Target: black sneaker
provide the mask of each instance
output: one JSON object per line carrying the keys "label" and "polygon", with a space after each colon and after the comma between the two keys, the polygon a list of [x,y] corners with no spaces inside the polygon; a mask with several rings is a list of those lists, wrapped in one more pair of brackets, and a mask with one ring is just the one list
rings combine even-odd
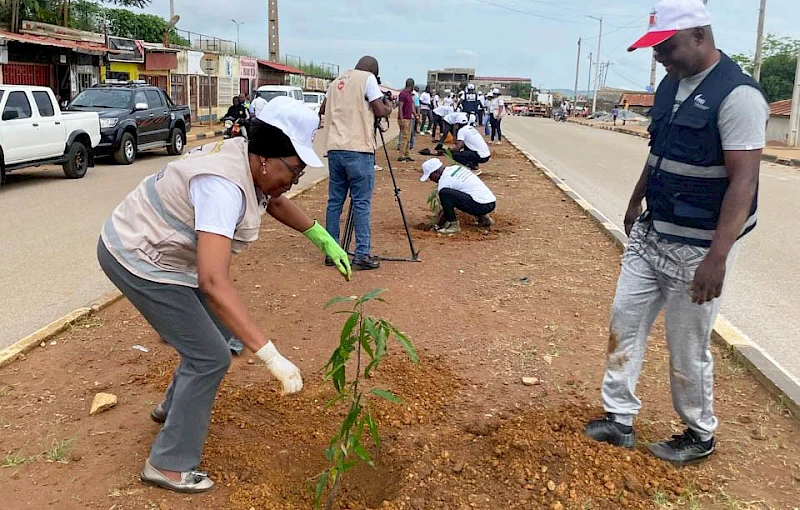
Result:
{"label": "black sneaker", "polygon": [[715,451],[716,442],[714,437],[707,441],[701,441],[697,433],[688,428],[680,435],[673,435],[672,440],[649,444],[648,449],[652,454],[660,459],[671,462],[677,465],[684,465],[699,461],[709,456]]}
{"label": "black sneaker", "polygon": [[325,259],[325,266],[331,267],[335,266],[334,262],[333,261],[330,257],[326,256]]}
{"label": "black sneaker", "polygon": [[380,263],[376,260],[369,256],[355,256],[352,261],[351,266],[352,270],[372,270],[380,268]]}
{"label": "black sneaker", "polygon": [[585,427],[585,435],[594,440],[608,443],[617,446],[628,448],[634,448],[636,444],[636,434],[632,427],[621,424],[614,421],[612,415],[607,415],[605,418],[591,421]]}
{"label": "black sneaker", "polygon": [[416,161],[414,159],[410,157],[406,157],[405,160],[407,162],[412,162]]}

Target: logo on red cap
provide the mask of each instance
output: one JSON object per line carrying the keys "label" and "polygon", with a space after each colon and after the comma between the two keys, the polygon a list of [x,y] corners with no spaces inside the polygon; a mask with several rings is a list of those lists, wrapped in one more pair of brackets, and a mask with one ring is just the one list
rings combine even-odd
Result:
{"label": "logo on red cap", "polygon": [[657,13],[654,9],[650,14],[649,19],[649,27],[651,28],[655,26],[656,25]]}

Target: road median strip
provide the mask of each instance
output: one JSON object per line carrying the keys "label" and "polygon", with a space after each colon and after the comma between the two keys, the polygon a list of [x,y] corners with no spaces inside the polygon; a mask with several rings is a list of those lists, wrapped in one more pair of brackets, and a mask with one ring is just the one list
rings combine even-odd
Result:
{"label": "road median strip", "polygon": [[[800,383],[796,380],[767,353],[720,314],[717,319],[712,334],[712,340],[730,352],[767,391],[783,405],[796,419],[800,419]],[[627,235],[595,208],[542,163],[510,138],[506,137],[510,144],[515,148],[546,176],[569,198],[594,219],[603,232],[609,237],[620,250],[624,250],[627,243]],[[595,127],[589,124],[575,122],[579,124]],[[603,130],[611,127],[601,126]]]}

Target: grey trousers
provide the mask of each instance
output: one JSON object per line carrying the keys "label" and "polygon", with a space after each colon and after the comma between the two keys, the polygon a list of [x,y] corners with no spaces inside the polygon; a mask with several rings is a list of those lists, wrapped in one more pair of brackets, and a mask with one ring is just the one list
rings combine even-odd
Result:
{"label": "grey trousers", "polygon": [[[719,423],[713,411],[713,361],[710,349],[710,337],[720,306],[720,298],[699,305],[692,302],[691,288],[695,271],[708,252],[706,248],[661,240],[648,222],[637,222],[633,227],[627,248],[622,258],[622,268],[612,309],[607,366],[602,387],[602,396],[605,409],[619,423],[631,426],[641,407],[641,402],[634,393],[641,369],[650,330],[661,308],[665,310],[666,336],[670,359],[670,384],[673,406],[683,422],[704,440],[712,438]],[[728,274],[739,252],[741,242],[737,242],[729,254],[726,264]]]}
{"label": "grey trousers", "polygon": [[183,472],[193,470],[199,466],[204,443],[207,436],[211,413],[218,387],[231,364],[231,353],[226,339],[232,336],[210,310],[204,297],[198,289],[177,285],[158,283],[137,277],[117,262],[100,239],[97,249],[98,260],[103,271],[145,318],[161,337],[180,354],[181,361],[175,371],[164,402],[168,417],[151,448],[150,462],[158,468]]}

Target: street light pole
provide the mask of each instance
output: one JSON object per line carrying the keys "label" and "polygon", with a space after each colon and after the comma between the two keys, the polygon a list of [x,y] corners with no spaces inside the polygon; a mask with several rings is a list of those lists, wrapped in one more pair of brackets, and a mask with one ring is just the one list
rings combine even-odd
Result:
{"label": "street light pole", "polygon": [[599,86],[599,75],[601,52],[602,35],[603,17],[596,17],[589,15],[589,18],[597,20],[600,24],[598,40],[598,46],[596,60],[597,63],[595,71],[595,85],[593,99],[592,114],[594,114],[596,110],[597,98],[597,93]]}
{"label": "street light pole", "polygon": [[238,53],[240,41],[239,36],[240,26],[246,23],[245,21],[241,22],[237,22],[236,20],[232,19],[231,20],[236,26],[237,31],[236,48],[235,50],[238,55]]}
{"label": "street light pole", "polygon": [[174,9],[174,0],[170,0],[170,4],[169,2],[170,8],[170,19],[172,19],[173,18],[175,14]]}
{"label": "street light pole", "polygon": [[766,0],[761,0],[759,14],[756,48],[755,54],[753,74],[752,77],[758,82],[760,79],[760,75],[762,64],[762,54],[763,36],[765,17]]}
{"label": "street light pole", "polygon": [[574,89],[574,100],[577,101],[578,93],[579,68],[580,66],[581,44],[581,38],[579,38],[577,44],[578,48],[576,66],[575,82]]}
{"label": "street light pole", "polygon": [[789,147],[795,147],[800,146],[800,52],[798,52],[795,78],[792,98],[790,118]]}

